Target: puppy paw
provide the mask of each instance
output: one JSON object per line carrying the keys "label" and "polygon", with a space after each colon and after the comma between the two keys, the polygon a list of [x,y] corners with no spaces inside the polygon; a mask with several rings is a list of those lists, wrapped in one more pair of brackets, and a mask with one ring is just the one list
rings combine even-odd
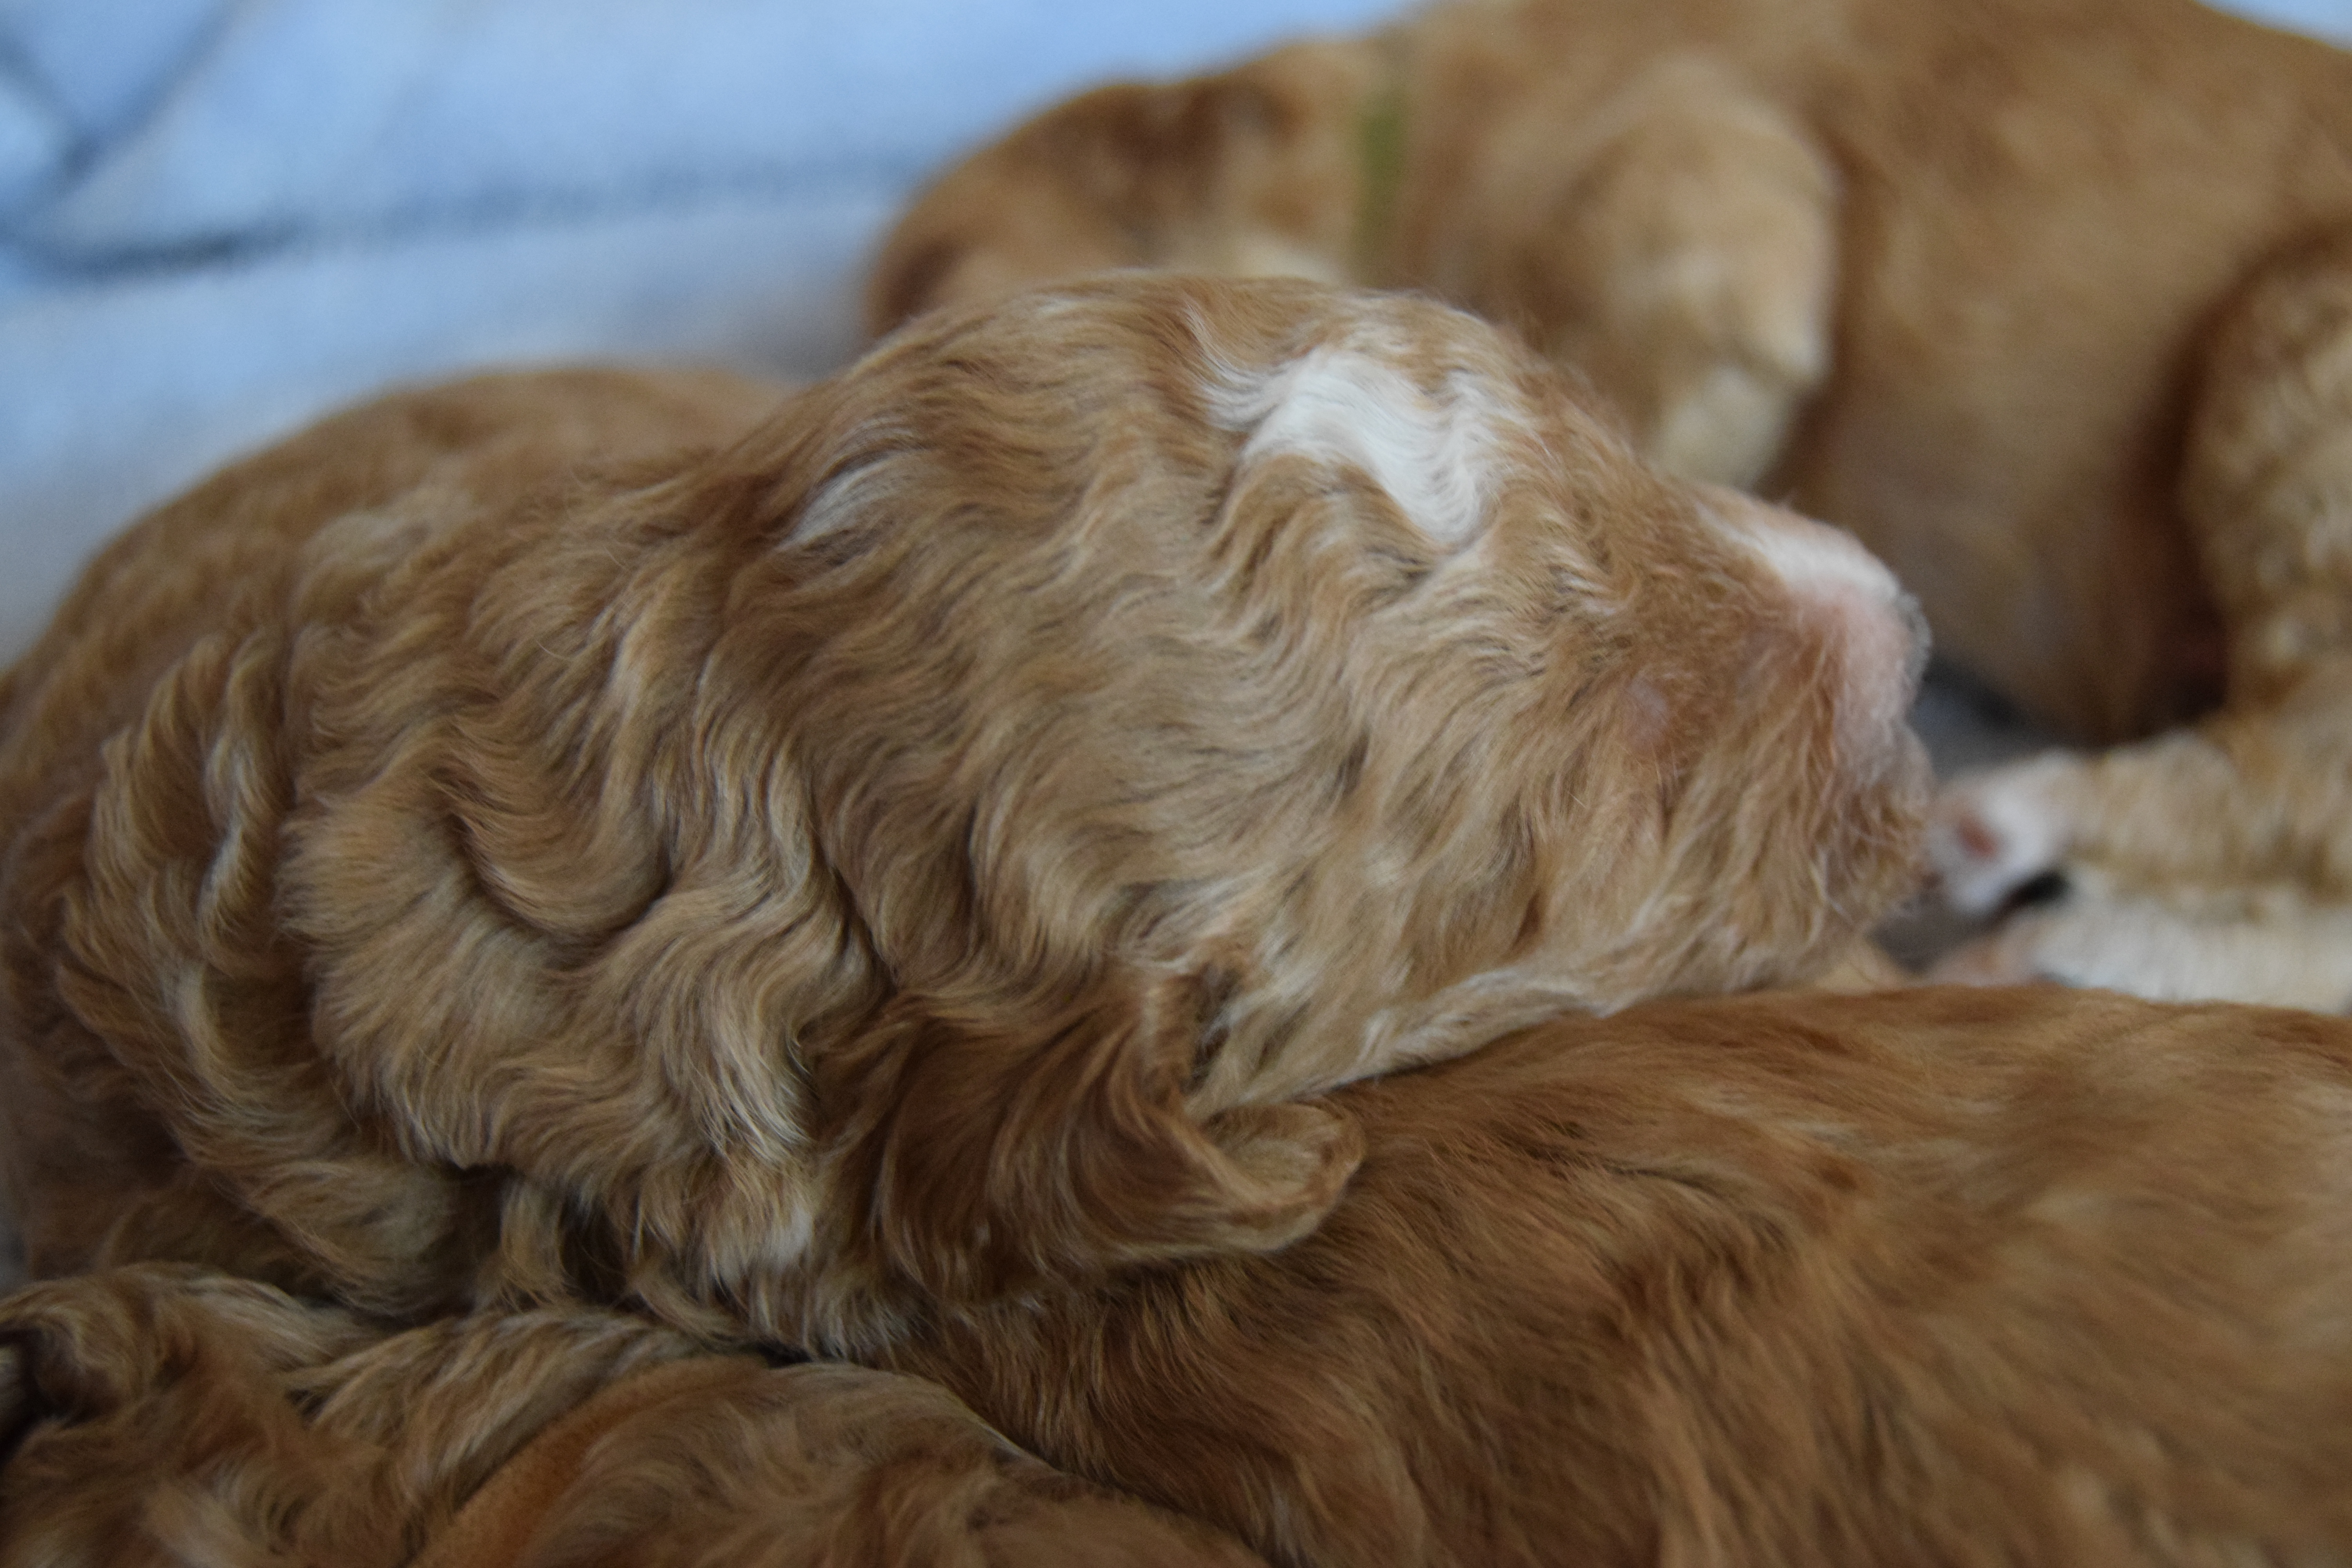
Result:
{"label": "puppy paw", "polygon": [[2294,894],[2250,898],[2236,890],[2171,889],[2164,898],[2119,891],[2096,876],[2085,876],[2057,899],[2013,912],[1990,933],[1949,953],[1928,973],[1928,983],[1990,985],[2045,983],[2117,991],[2158,1001],[2223,1001],[2331,1012],[2352,1011],[2352,906],[2312,902]]}
{"label": "puppy paw", "polygon": [[2084,764],[2071,753],[2053,752],[2028,762],[1963,775],[1943,789],[1930,814],[1926,846],[1945,901],[1963,913],[1990,913],[2021,887],[2058,866],[2072,840],[2071,787]]}

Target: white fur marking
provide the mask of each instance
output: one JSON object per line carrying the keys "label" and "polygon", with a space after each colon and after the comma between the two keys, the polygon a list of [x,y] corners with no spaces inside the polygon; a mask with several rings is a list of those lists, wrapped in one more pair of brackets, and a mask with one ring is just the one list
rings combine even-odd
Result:
{"label": "white fur marking", "polygon": [[1822,523],[1711,487],[1701,486],[1699,514],[1721,534],[1748,550],[1782,582],[1804,620],[1835,633],[1844,684],[1839,709],[1841,733],[1861,746],[1875,748],[1908,709],[1926,652],[1924,623],[1887,567],[1850,535]]}
{"label": "white fur marking", "polygon": [[1740,510],[1754,515],[1754,521],[1736,520],[1703,501],[1704,513],[1726,533],[1749,547],[1793,589],[1830,595],[1842,588],[1859,591],[1874,603],[1892,603],[1901,591],[1889,568],[1850,536],[1831,527],[1792,515],[1775,517],[1760,506],[1747,502]]}
{"label": "white fur marking", "polygon": [[1477,377],[1458,373],[1446,377],[1441,395],[1433,398],[1402,373],[1364,353],[1348,348],[1319,348],[1255,383],[1238,376],[1212,390],[1212,410],[1229,429],[1251,429],[1244,462],[1292,454],[1360,470],[1380,487],[1425,535],[1449,546],[1468,542],[1484,519],[1499,426],[1507,416]]}
{"label": "white fur marking", "polygon": [[2014,888],[2060,863],[2071,843],[2072,828],[2064,800],[2065,785],[2082,765],[2071,753],[2053,752],[2021,763],[1967,774],[1952,782],[1938,800],[1927,830],[1926,848],[1938,874],[1944,898],[1952,908],[1969,914],[1990,913]]}

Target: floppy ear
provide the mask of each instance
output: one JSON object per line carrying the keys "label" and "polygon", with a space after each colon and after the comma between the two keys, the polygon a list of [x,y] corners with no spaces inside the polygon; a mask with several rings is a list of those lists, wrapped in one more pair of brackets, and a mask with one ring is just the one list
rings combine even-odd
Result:
{"label": "floppy ear", "polygon": [[1119,1265],[1276,1248],[1311,1231],[1336,1201],[1362,1154],[1356,1123],[1312,1104],[1242,1107],[1200,1121],[1183,1104],[1183,1089],[1211,1021],[1210,988],[1200,976],[1142,977],[1110,975],[1024,1018],[911,994],[896,1000],[823,1092],[844,1117],[836,1173],[861,1234],[843,1237],[844,1249],[947,1300],[981,1300],[1047,1280],[1090,1277]]}

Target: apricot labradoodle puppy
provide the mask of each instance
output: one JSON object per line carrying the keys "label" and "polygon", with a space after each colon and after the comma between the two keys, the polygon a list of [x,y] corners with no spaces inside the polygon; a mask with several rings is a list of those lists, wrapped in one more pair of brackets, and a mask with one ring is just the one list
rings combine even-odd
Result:
{"label": "apricot labradoodle puppy", "polygon": [[2178,0],[1462,0],[1422,9],[1377,37],[1312,40],[1192,81],[1108,86],[1047,112],[946,174],[906,215],[877,261],[868,302],[877,330],[923,308],[1100,267],[1147,265],[1220,272],[1282,272],[1430,290],[1505,323],[1605,393],[1645,454],[1680,473],[1744,484],[1853,530],[1920,598],[1942,649],[2078,742],[2130,740],[2222,707],[2200,724],[2096,759],[2065,754],[1966,785],[1943,805],[1935,854],[1956,902],[1990,911],[2027,884],[2067,888],[1958,967],[1993,979],[2038,973],[2148,991],[2347,1006],[2352,988],[2352,56]]}
{"label": "apricot labradoodle puppy", "polygon": [[797,397],[725,380],[580,374],[492,380],[389,398],[233,468],[139,524],[100,559],[45,639],[7,676],[0,727],[0,1146],[37,1275],[153,1258],[206,1262],[398,1317],[495,1301],[630,1299],[678,1325],[846,1349],[887,1340],[914,1302],[990,1299],[1124,1264],[1280,1247],[1314,1227],[1360,1158],[1353,1125],[1305,1100],[1333,1085],[1456,1053],[1536,1017],[1811,976],[1912,883],[1925,771],[1904,716],[1919,651],[1911,615],[1885,571],[1840,534],[1644,468],[1559,374],[1473,319],[1433,304],[1307,286],[1132,278],[934,319]]}

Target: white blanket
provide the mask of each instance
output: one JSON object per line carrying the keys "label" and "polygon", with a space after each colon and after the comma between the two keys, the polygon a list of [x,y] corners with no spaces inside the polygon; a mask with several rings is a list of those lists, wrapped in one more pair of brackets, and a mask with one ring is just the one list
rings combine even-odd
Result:
{"label": "white blanket", "polygon": [[1192,0],[1178,5],[1060,0],[0,0],[0,658],[28,640],[78,563],[121,521],[224,458],[380,385],[489,364],[586,357],[695,358],[803,376],[831,368],[856,347],[853,279],[882,225],[926,172],[1017,116],[1109,74],[1171,74],[1199,68],[1298,32],[1367,26],[1391,0]]}
{"label": "white blanket", "polygon": [[[596,356],[706,358],[796,375],[829,369],[856,347],[852,282],[881,225],[927,171],[1022,114],[1100,77],[1199,69],[1300,31],[1367,26],[1395,0],[0,0],[0,658],[29,638],[77,563],[119,522],[228,456],[380,385],[494,363]],[[2352,36],[2352,0],[2248,0],[2293,23]]]}

